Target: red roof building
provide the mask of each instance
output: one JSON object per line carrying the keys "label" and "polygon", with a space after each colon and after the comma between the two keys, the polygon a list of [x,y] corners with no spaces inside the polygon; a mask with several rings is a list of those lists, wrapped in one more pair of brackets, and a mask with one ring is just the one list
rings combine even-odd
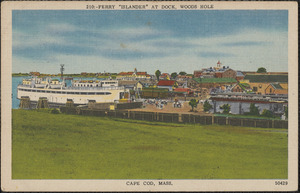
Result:
{"label": "red roof building", "polygon": [[157,87],[160,88],[167,88],[170,90],[168,91],[172,91],[175,87],[178,87],[178,83],[174,80],[161,80],[157,83]]}
{"label": "red roof building", "polygon": [[135,74],[140,75],[147,75],[147,72],[138,72]]}
{"label": "red roof building", "polygon": [[192,94],[193,93],[190,88],[175,88],[174,91],[177,92],[183,92],[188,94]]}
{"label": "red roof building", "polygon": [[171,75],[170,77],[170,74],[166,73],[162,73],[159,77],[159,79],[170,79]]}
{"label": "red roof building", "polygon": [[174,86],[176,82],[177,81],[171,80],[160,80],[157,84],[157,86]]}
{"label": "red roof building", "polygon": [[133,72],[132,71],[130,72],[122,72],[118,73],[117,78],[118,79],[148,79],[151,77],[149,76],[148,76],[147,72],[138,72],[136,68],[135,68]]}

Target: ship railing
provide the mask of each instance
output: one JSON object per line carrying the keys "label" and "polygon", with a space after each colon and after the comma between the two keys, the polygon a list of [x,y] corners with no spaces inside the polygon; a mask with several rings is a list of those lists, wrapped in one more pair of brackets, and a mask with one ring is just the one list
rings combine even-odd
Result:
{"label": "ship railing", "polygon": [[[74,87],[70,86],[68,87],[56,88],[54,89],[71,90],[118,90],[125,89],[125,87],[123,86],[115,86],[99,87]],[[27,85],[19,84],[18,87],[29,88],[35,88],[31,85]]]}
{"label": "ship railing", "polygon": [[33,87],[31,85],[27,85],[19,84],[18,87],[23,87],[28,88]]}
{"label": "ship railing", "polygon": [[116,90],[125,89],[125,87],[124,86],[120,86],[104,87],[71,87],[73,86],[69,87],[61,88],[64,90]]}

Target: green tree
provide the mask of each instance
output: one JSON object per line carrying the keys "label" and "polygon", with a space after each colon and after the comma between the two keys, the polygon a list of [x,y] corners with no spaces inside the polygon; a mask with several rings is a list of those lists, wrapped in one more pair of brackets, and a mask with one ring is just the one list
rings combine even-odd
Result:
{"label": "green tree", "polygon": [[284,111],[286,119],[287,117],[288,119],[288,107],[286,107]]}
{"label": "green tree", "polygon": [[198,100],[194,99],[191,99],[189,102],[189,104],[192,108],[191,112],[192,110],[193,112],[195,107],[196,108],[198,104]]}
{"label": "green tree", "polygon": [[250,110],[249,114],[252,115],[256,115],[256,116],[260,115],[259,112],[258,106],[257,108],[254,103],[251,103],[250,106]]}
{"label": "green tree", "polygon": [[158,70],[156,70],[155,73],[156,76],[158,81],[159,81],[159,77],[161,74],[162,73]]}
{"label": "green tree", "polygon": [[229,104],[225,104],[221,106],[220,105],[220,109],[223,109],[223,114],[229,114],[230,110],[231,110],[231,106]]}
{"label": "green tree", "polygon": [[179,72],[179,75],[186,75],[187,73],[183,71]]}
{"label": "green tree", "polygon": [[171,75],[172,80],[173,79],[176,79],[177,75],[178,76],[177,72],[173,72]]}
{"label": "green tree", "polygon": [[208,110],[212,109],[212,105],[206,100],[204,103],[203,107],[205,112],[210,111]]}
{"label": "green tree", "polygon": [[269,110],[265,109],[264,109],[261,115],[261,116],[266,117],[274,117],[273,112]]}
{"label": "green tree", "polygon": [[258,67],[257,73],[266,73],[267,72],[266,68],[262,67],[260,67],[259,69]]}

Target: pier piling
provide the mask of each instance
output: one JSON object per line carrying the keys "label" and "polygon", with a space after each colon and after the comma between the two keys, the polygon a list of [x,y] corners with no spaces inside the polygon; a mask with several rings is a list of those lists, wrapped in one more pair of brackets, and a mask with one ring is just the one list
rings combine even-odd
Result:
{"label": "pier piling", "polygon": [[27,96],[22,96],[21,98],[19,107],[22,109],[30,109],[30,98]]}
{"label": "pier piling", "polygon": [[67,107],[73,108],[74,106],[74,101],[71,99],[67,99],[66,106]]}
{"label": "pier piling", "polygon": [[38,103],[37,104],[37,108],[49,108],[48,101],[46,97],[39,97]]}

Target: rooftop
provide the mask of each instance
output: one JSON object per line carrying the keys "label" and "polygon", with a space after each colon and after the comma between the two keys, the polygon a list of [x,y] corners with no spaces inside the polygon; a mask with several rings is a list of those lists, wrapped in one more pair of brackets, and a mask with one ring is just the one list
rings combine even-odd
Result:
{"label": "rooftop", "polygon": [[248,74],[243,78],[250,81],[249,82],[255,83],[256,82],[264,82],[266,83],[271,82],[269,83],[274,82],[283,82],[287,83],[288,81],[288,75],[252,75]]}
{"label": "rooftop", "polygon": [[193,78],[193,80],[194,80],[198,83],[231,83],[238,82],[235,79],[231,78]]}
{"label": "rooftop", "polygon": [[158,86],[173,86],[175,83],[175,81],[173,80],[160,80],[157,85]]}
{"label": "rooftop", "polygon": [[275,83],[271,84],[275,89],[283,89],[280,84],[276,84]]}

